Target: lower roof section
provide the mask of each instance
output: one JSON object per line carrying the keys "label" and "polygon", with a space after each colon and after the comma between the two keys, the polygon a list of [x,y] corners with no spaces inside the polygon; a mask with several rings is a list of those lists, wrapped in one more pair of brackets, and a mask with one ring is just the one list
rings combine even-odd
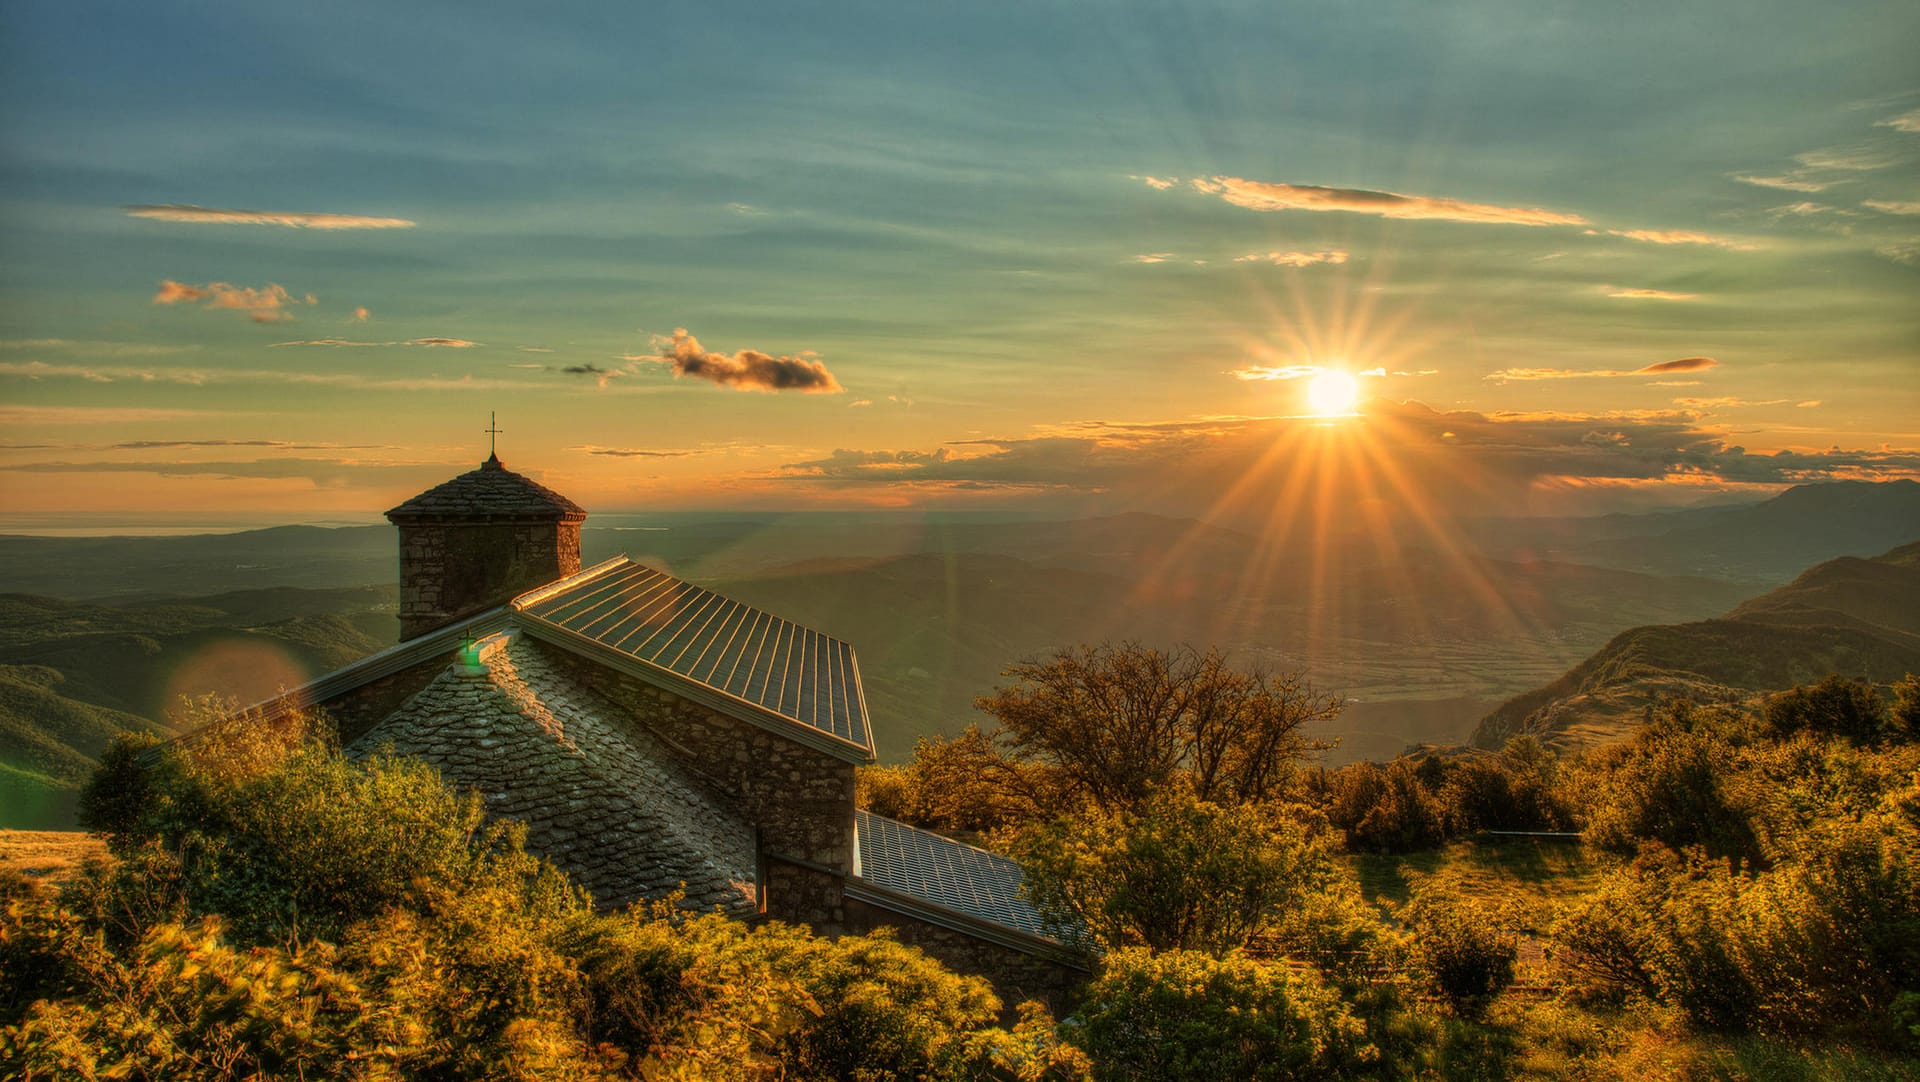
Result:
{"label": "lower roof section", "polygon": [[856,810],[854,878],[848,883],[848,896],[985,938],[1026,953],[1058,955],[1067,949],[1052,935],[1050,926],[1021,893],[1022,868],[1011,859],[863,810]]}

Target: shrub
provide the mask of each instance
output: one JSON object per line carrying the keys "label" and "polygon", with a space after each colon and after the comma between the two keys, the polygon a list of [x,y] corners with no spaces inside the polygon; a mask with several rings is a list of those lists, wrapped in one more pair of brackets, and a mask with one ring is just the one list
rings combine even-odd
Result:
{"label": "shrub", "polygon": [[1235,955],[1218,958],[1199,952],[1126,949],[1108,955],[1099,975],[1086,989],[1084,1006],[1066,1026],[1067,1038],[1093,1058],[1095,1079],[1132,1081],[1320,1079],[1373,1058],[1361,1025],[1334,994],[1311,976]]}
{"label": "shrub", "polygon": [[1464,892],[1462,883],[1450,877],[1428,877],[1414,888],[1410,901],[1400,914],[1410,931],[1414,960],[1432,987],[1458,1014],[1476,1018],[1490,1001],[1512,983],[1518,952],[1518,936],[1502,928],[1504,913]]}

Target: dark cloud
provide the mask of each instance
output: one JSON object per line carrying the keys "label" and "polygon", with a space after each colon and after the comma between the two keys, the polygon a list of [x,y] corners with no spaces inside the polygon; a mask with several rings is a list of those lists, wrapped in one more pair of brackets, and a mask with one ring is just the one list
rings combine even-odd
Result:
{"label": "dark cloud", "polygon": [[807,354],[777,357],[754,350],[743,350],[730,355],[706,350],[685,328],[676,328],[670,339],[656,342],[661,351],[650,359],[671,365],[676,375],[697,378],[743,391],[791,391],[803,393],[837,393],[845,390],[823,363]]}
{"label": "dark cloud", "polygon": [[1633,374],[1666,374],[1702,371],[1716,367],[1718,363],[1716,359],[1705,357],[1689,357],[1647,365]]}
{"label": "dark cloud", "polygon": [[590,455],[625,458],[669,458],[690,457],[711,453],[704,450],[662,450],[627,448],[605,448],[586,446],[573,449],[582,451]]}
{"label": "dark cloud", "polygon": [[1203,514],[1220,521],[1270,515],[1275,507],[1302,505],[1302,492],[1315,493],[1307,506],[1345,508],[1369,505],[1441,508],[1458,514],[1515,512],[1545,487],[1680,481],[1704,484],[1783,484],[1842,478],[1876,479],[1920,474],[1920,453],[1832,449],[1821,453],[1749,452],[1687,410],[1506,414],[1437,411],[1420,404],[1375,402],[1363,422],[1342,430],[1306,419],[1240,418],[1147,425],[1084,424],[1026,438],[967,441],[929,450],[839,450],[824,458],[790,464],[777,475],[792,482],[844,487],[896,485],[943,491],[969,485],[1047,491],[1049,502],[1084,497],[1091,503]]}

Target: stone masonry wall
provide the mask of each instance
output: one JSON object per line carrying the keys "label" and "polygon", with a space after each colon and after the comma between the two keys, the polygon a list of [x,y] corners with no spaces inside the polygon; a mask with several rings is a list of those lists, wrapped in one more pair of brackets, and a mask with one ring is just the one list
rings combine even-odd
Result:
{"label": "stone masonry wall", "polygon": [[1079,988],[1091,977],[1088,971],[1066,962],[1021,952],[910,916],[884,909],[857,899],[845,899],[845,930],[860,935],[885,926],[893,928],[901,942],[917,947],[955,971],[987,978],[1010,1009],[1026,999],[1040,999],[1059,1017],[1077,1005]]}
{"label": "stone masonry wall", "polygon": [[579,571],[579,523],[545,521],[473,524],[419,523],[400,526],[400,615],[405,640],[505,602],[515,595]]}
{"label": "stone masonry wall", "polygon": [[634,722],[646,728],[684,767],[724,794],[760,832],[762,850],[768,858],[824,867],[823,883],[803,888],[808,900],[790,896],[783,901],[776,883],[767,890],[769,913],[787,919],[832,923],[838,921],[838,878],[851,872],[855,791],[853,764],[793,741],[551,647],[543,647],[548,663],[618,704]]}

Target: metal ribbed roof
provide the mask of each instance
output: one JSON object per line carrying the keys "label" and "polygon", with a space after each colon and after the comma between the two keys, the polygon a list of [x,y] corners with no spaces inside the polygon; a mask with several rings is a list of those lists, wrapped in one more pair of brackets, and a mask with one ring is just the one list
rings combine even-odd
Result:
{"label": "metal ribbed roof", "polygon": [[1052,937],[1041,916],[1021,894],[1022,870],[1015,861],[860,809],[856,812],[857,876],[876,885],[919,900],[1035,936]]}
{"label": "metal ribbed roof", "polygon": [[519,616],[563,629],[695,683],[872,751],[855,653],[847,643],[622,558],[606,571],[596,568],[548,590],[537,591],[514,603]]}

